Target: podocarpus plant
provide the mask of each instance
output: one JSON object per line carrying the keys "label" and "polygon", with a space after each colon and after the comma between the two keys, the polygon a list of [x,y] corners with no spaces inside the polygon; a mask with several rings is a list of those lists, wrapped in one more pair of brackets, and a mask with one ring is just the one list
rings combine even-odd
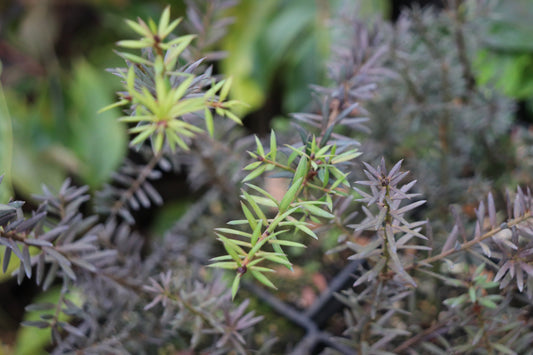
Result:
{"label": "podocarpus plant", "polygon": [[[21,262],[15,272],[19,282],[25,277],[32,278],[45,289],[59,281],[62,290],[56,303],[31,304],[27,310],[41,312],[39,321],[28,321],[26,325],[52,329],[53,353],[168,353],[183,349],[215,353],[270,353],[272,343],[260,332],[253,337],[244,332],[262,319],[245,310],[249,302],[233,303],[245,278],[274,289],[278,264],[293,270],[292,248],[304,248],[310,244],[302,236],[320,240],[327,234],[339,235],[340,248],[349,259],[362,261],[354,285],[337,296],[345,305],[345,330],[336,342],[342,345],[324,351],[369,354],[402,353],[532,353],[530,306],[533,295],[531,192],[527,187],[506,195],[506,204],[500,209],[491,193],[478,206],[470,222],[456,208],[442,221],[416,220],[432,209],[417,191],[418,182],[395,161],[390,169],[384,158],[376,164],[354,161],[361,153],[351,134],[369,120],[359,101],[374,97],[384,76],[397,78],[397,67],[387,67],[387,51],[395,33],[390,26],[375,32],[350,19],[351,34],[343,36],[332,69],[333,87],[315,87],[317,111],[293,115],[299,140],[273,131],[267,139],[246,136],[238,126],[240,119],[232,112],[240,103],[228,99],[232,80],[213,77],[204,46],[195,47],[193,35],[172,37],[181,20],[171,21],[168,7],[157,21],[126,22],[141,39],[120,41],[118,45],[139,52],[119,52],[128,66],[110,71],[124,82],[116,105],[124,107],[125,116],[119,119],[129,125],[132,146],[143,163],[127,161],[89,207],[87,188],[73,186],[68,180],[56,194],[45,189],[38,209],[30,216],[22,215],[21,202],[13,201],[0,207],[0,243],[4,246],[3,273],[9,269],[12,253]],[[134,211],[165,203],[152,182],[164,173],[185,168],[192,186],[200,192],[200,198],[161,240],[142,235]],[[276,198],[264,184],[265,179],[277,179],[287,185],[282,198]],[[232,5],[231,1],[212,1],[212,17],[204,17],[204,25],[217,21],[218,12]],[[442,21],[467,9],[467,3],[435,16]],[[214,270],[229,268],[233,282]],[[77,289],[82,296],[77,304],[68,295]],[[406,14],[403,21],[416,21],[420,13]],[[224,249],[214,252],[214,234]],[[463,62],[467,83],[473,74]],[[469,92],[489,90],[475,87],[475,81]],[[85,213],[93,205],[97,216]]]}

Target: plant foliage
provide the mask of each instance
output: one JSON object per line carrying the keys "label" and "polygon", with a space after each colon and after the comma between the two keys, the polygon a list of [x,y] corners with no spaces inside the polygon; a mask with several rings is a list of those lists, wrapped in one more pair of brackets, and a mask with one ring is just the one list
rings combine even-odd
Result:
{"label": "plant foliage", "polygon": [[[213,0],[205,5],[188,0],[186,27],[198,33],[175,35],[183,19],[171,20],[170,6],[164,9],[158,21],[141,19],[125,22],[138,38],[118,41],[126,67],[109,70],[123,83],[117,102],[102,110],[120,106],[124,114],[118,119],[129,127],[131,154],[95,196],[67,179],[57,192],[45,187],[32,212],[19,200],[0,205],[0,239],[3,274],[15,277],[19,284],[27,277],[45,290],[59,284],[56,300],[28,305],[27,311],[39,316],[26,320],[22,325],[51,330],[51,353],[174,353],[183,351],[219,354],[272,353],[278,345],[279,352],[339,354],[464,354],[532,354],[533,332],[531,313],[533,294],[533,196],[530,188],[510,171],[517,161],[493,160],[505,141],[505,155],[515,158],[515,142],[505,138],[511,125],[511,100],[492,89],[487,81],[478,82],[473,62],[481,38],[465,34],[477,30],[482,17],[495,11],[490,3],[452,0],[445,11],[415,8],[404,12],[395,25],[375,21],[371,26],[349,16],[340,16],[336,25],[328,86],[314,86],[309,111],[292,114],[290,132],[272,130],[265,138],[245,133],[235,110],[243,104],[231,98],[232,79],[214,75],[213,62],[224,55],[213,48],[232,20],[223,16],[234,2]],[[284,292],[283,272],[298,273],[318,248],[323,263],[328,257],[343,265],[319,298],[305,311],[300,311],[273,296]],[[140,211],[157,209],[169,202],[157,187],[165,176],[182,174],[196,198],[163,236],[153,236],[139,217]],[[260,300],[306,331],[304,338],[275,345],[270,318],[264,321]],[[327,328],[318,311],[328,312],[333,292],[343,315],[336,319],[342,330]],[[500,194],[494,187],[510,186],[504,178],[495,182],[494,165],[506,168],[505,176],[524,184]],[[334,247],[326,246],[332,235],[337,239]]]}

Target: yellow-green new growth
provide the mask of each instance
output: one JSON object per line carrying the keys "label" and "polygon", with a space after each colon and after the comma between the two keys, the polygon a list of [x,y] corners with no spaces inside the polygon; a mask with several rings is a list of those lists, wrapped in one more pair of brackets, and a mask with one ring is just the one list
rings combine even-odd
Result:
{"label": "yellow-green new growth", "polygon": [[[210,87],[205,92],[201,89],[206,85],[193,74],[189,72],[185,73],[175,69],[178,59],[194,39],[194,35],[182,36],[165,41],[182,20],[178,19],[170,23],[170,8],[166,7],[158,24],[151,19],[147,23],[140,19],[136,22],[128,20],[127,24],[142,37],[137,40],[124,40],[116,43],[120,46],[132,49],[151,49],[154,56],[153,60],[130,53],[118,52],[128,63],[129,69],[117,72],[124,78],[126,92],[119,94],[120,101],[101,110],[102,111],[115,107],[129,105],[133,114],[119,118],[124,122],[137,124],[128,131],[135,136],[129,143],[134,146],[142,145],[146,140],[150,139],[153,151],[160,152],[166,143],[173,151],[178,147],[189,151],[189,141],[205,130],[191,123],[185,117],[199,116],[203,113],[206,128],[210,136],[214,136],[214,119],[212,111],[222,117],[226,117],[239,124],[243,123],[231,110],[242,104],[234,100],[227,100],[231,86],[231,78],[217,82],[213,81]],[[153,82],[144,80],[148,76]]]}

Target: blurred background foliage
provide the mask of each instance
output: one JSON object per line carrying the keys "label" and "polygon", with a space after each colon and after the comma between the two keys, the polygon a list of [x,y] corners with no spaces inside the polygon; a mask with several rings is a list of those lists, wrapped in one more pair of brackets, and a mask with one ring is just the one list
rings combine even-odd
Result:
{"label": "blurred background foliage", "polygon": [[[104,69],[122,65],[120,58],[113,53],[115,41],[133,36],[122,20],[139,16],[156,18],[168,0],[1,0],[0,5],[0,175],[4,173],[4,181],[0,186],[0,202],[5,203],[11,198],[25,199],[40,191],[43,183],[56,190],[68,175],[78,184],[88,184],[94,191],[105,183],[128,153],[125,128],[114,119],[120,115],[119,110],[96,114],[98,110],[114,101],[114,92],[119,89],[118,82]],[[228,52],[227,58],[216,64],[215,71],[233,78],[232,97],[248,104],[242,113],[246,127],[253,132],[261,134],[268,132],[273,123],[280,128],[290,112],[305,111],[311,105],[310,84],[327,85],[327,60],[330,53],[332,18],[339,8],[354,1],[332,0],[243,0],[230,11],[234,22],[225,38],[214,49]],[[522,120],[530,123],[533,109],[533,15],[533,1],[529,0],[501,1],[499,15],[486,23],[486,41],[477,56],[475,71],[480,84],[495,82],[500,91],[523,104]],[[361,0],[359,6],[359,17],[371,19],[376,15],[393,20],[402,6],[414,3],[442,5],[442,1]],[[3,308],[0,312],[0,343],[24,343],[24,332],[16,333],[21,314],[10,313]],[[161,211],[154,230],[163,231],[191,200],[183,197],[181,204],[173,204],[172,211]],[[171,2],[173,17],[186,15],[184,1]],[[42,297],[58,297],[57,292],[50,291]],[[19,350],[19,354],[36,352],[32,350]],[[0,284],[0,295],[8,287]],[[0,355],[8,351],[0,346]]]}
{"label": "blurred background foliage", "polygon": [[[95,190],[105,182],[127,153],[125,128],[113,119],[121,113],[112,110],[97,116],[96,110],[113,102],[115,91],[119,89],[117,82],[104,69],[120,65],[120,60],[113,52],[114,42],[131,35],[122,19],[155,16],[167,1],[105,0],[7,0],[0,3],[0,60],[3,66],[1,78],[4,95],[0,95],[2,157],[0,167],[6,178],[0,188],[0,199],[4,202],[15,195],[26,198],[39,191],[42,184],[57,188],[67,175]],[[233,78],[234,85],[232,95],[249,105],[243,112],[247,127],[258,133],[268,133],[271,118],[286,117],[289,113],[303,110],[310,102],[309,85],[323,84],[326,79],[325,62],[329,54],[329,18],[344,1],[273,0],[269,1],[244,1],[230,11],[234,21],[228,34],[215,50],[227,51],[228,55],[215,70]],[[362,1],[361,12],[388,14],[389,1]],[[185,5],[182,0],[172,4],[173,16],[185,16]],[[9,139],[11,129],[14,140]],[[13,181],[13,191],[8,181]]]}
{"label": "blurred background foliage", "polygon": [[492,16],[485,25],[486,38],[485,47],[479,52],[477,60],[478,72],[478,79],[482,85],[494,79],[499,89],[505,94],[513,98],[526,101],[530,110],[533,109],[533,43],[531,39],[533,32],[533,2],[529,0],[516,0],[509,2],[502,2],[498,4],[496,15]]}
{"label": "blurred background foliage", "polygon": [[[167,1],[109,0],[10,0],[0,3],[0,60],[2,64],[0,103],[2,155],[0,162],[7,181],[0,188],[0,198],[4,201],[14,196],[9,183],[11,174],[16,194],[25,197],[39,191],[42,183],[56,188],[66,176],[72,176],[80,183],[96,188],[106,181],[125,155],[127,143],[124,128],[112,118],[120,114],[115,110],[97,116],[96,111],[112,102],[117,83],[104,69],[121,63],[113,53],[114,42],[130,35],[122,19],[155,16]],[[268,133],[272,119],[284,119],[289,113],[305,110],[310,102],[309,85],[325,83],[327,75],[325,62],[329,55],[331,38],[329,28],[334,23],[330,16],[348,1],[271,0],[267,1],[244,1],[230,11],[234,21],[227,35],[216,49],[228,52],[227,57],[217,65],[216,71],[233,77],[232,96],[248,104],[242,113],[248,128],[257,133]],[[480,84],[494,81],[503,93],[523,102],[527,112],[531,111],[533,90],[533,47],[529,40],[533,33],[531,0],[519,0],[511,2],[502,2],[497,16],[486,23],[486,44],[477,55],[476,70]],[[400,7],[412,3],[440,5],[442,1],[365,0],[359,3],[359,17],[373,18],[376,13],[387,19],[397,16]],[[185,3],[180,1],[173,4],[173,15],[185,15]],[[14,138],[11,149],[11,131]]]}

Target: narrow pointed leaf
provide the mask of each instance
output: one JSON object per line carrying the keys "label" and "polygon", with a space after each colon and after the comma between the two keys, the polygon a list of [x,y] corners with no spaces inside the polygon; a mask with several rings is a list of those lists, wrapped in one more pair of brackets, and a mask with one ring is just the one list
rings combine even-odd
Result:
{"label": "narrow pointed leaf", "polygon": [[[246,218],[250,226],[253,230],[255,230],[257,223],[257,221],[255,217],[245,204],[241,201],[241,207]],[[252,243],[253,244],[254,244],[253,240]]]}
{"label": "narrow pointed leaf", "polygon": [[269,243],[273,244],[277,244],[285,246],[295,247],[302,248],[306,248],[306,245],[305,245],[301,243],[292,241],[275,239],[273,240],[269,240]]}
{"label": "narrow pointed leaf", "polygon": [[307,161],[307,157],[306,156],[302,156],[299,162],[296,170],[294,175],[293,182],[302,179],[307,175],[308,171]]}
{"label": "narrow pointed leaf", "polygon": [[303,181],[303,177],[302,177],[295,181],[294,181],[292,185],[288,190],[281,201],[279,205],[279,212],[282,213],[286,211],[290,204],[294,201]]}
{"label": "narrow pointed leaf", "polygon": [[270,142],[270,159],[275,162],[276,161],[277,151],[277,147],[276,136],[274,130],[271,131]]}
{"label": "narrow pointed leaf", "polygon": [[264,157],[265,155],[263,146],[261,142],[257,136],[254,136],[255,138],[256,143],[257,147],[257,152],[259,156]]}
{"label": "narrow pointed leaf", "polygon": [[263,165],[258,168],[254,170],[245,177],[242,181],[243,182],[249,181],[254,179],[262,174],[263,174],[268,166],[267,165]]}
{"label": "narrow pointed leaf", "polygon": [[158,31],[157,31],[160,37],[162,35],[168,26],[170,18],[170,6],[166,6],[160,18],[160,20],[158,26]]}
{"label": "narrow pointed leaf", "polygon": [[235,297],[238,291],[240,282],[241,276],[240,274],[237,274],[234,279],[232,285],[232,300],[236,298]]}
{"label": "narrow pointed leaf", "polygon": [[252,269],[250,271],[254,277],[255,278],[260,282],[266,286],[275,289],[277,289],[277,287],[264,275],[260,272]]}
{"label": "narrow pointed leaf", "polygon": [[204,115],[206,124],[206,128],[210,136],[210,137],[214,137],[214,125],[213,116],[209,108],[206,107],[204,110]]}
{"label": "narrow pointed leaf", "polygon": [[211,264],[208,265],[208,267],[218,268],[227,269],[237,269],[239,266],[236,262],[232,261],[230,262],[218,262]]}

